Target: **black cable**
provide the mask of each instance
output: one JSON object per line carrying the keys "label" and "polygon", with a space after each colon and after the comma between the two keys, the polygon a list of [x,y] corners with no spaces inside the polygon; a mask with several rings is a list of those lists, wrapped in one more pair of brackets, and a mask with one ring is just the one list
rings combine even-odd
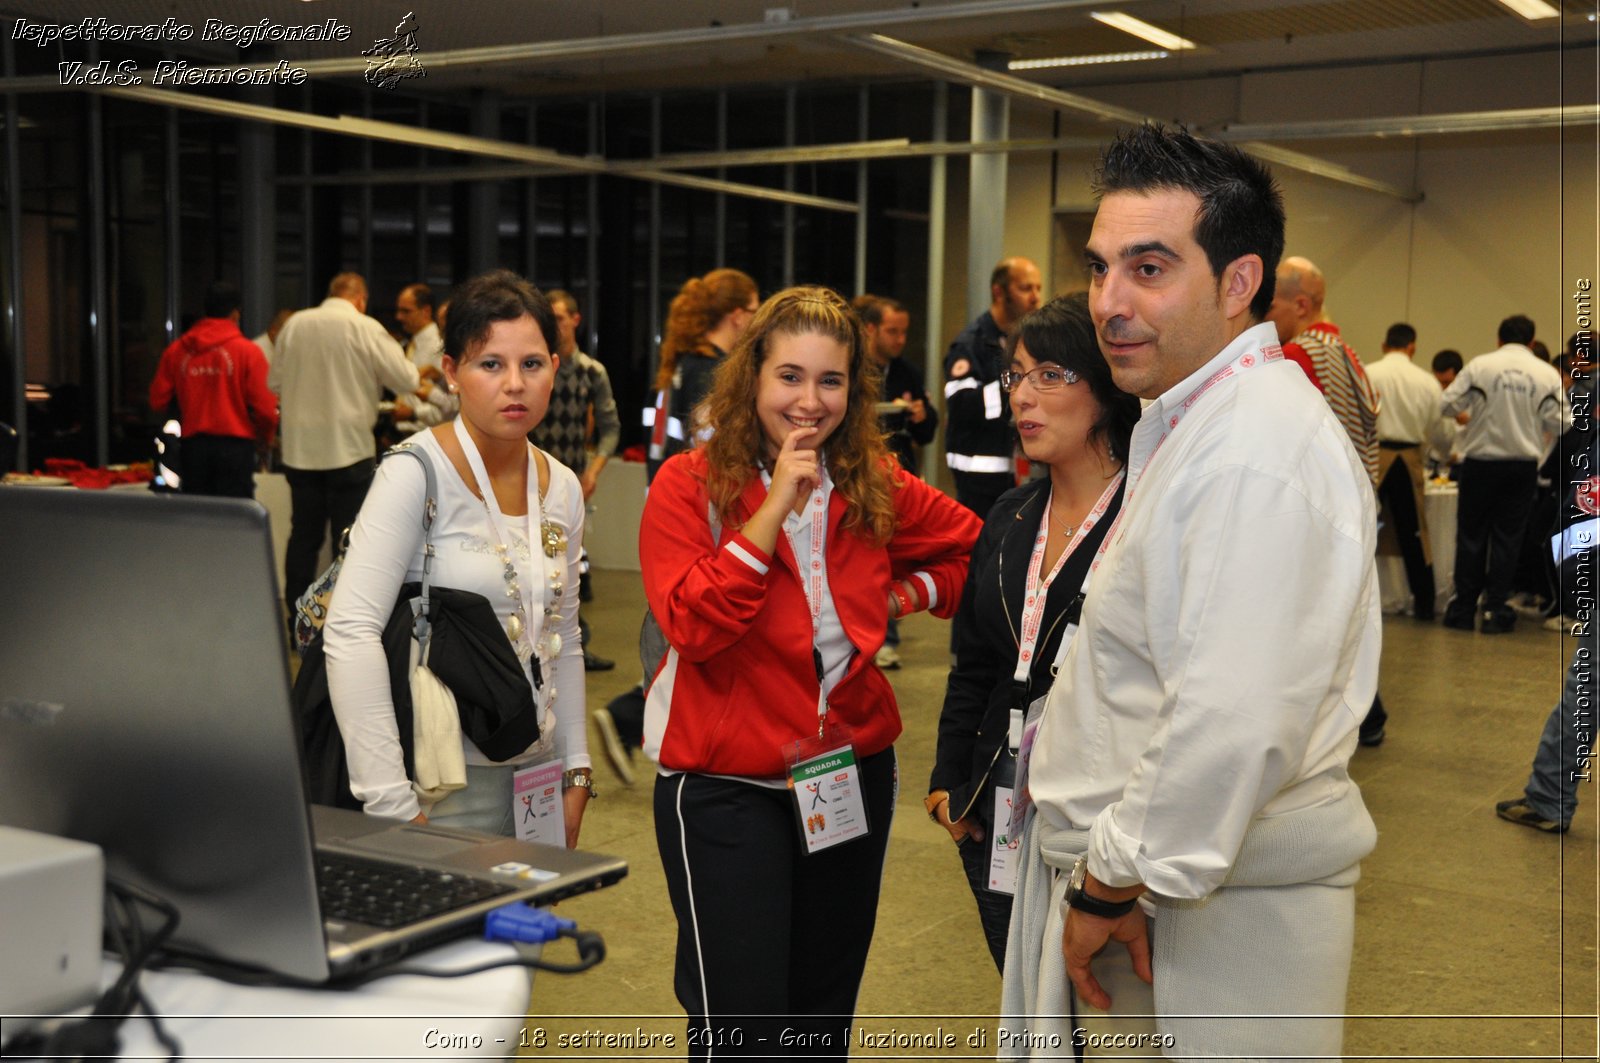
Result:
{"label": "black cable", "polygon": [[[134,1004],[145,1002],[137,980],[147,962],[176,929],[180,915],[175,907],[155,894],[112,876],[107,876],[104,906],[105,933],[124,965],[116,981],[99,997],[88,1018],[65,1024],[47,1034],[32,1031],[15,1037],[0,1050],[6,1058],[46,1057],[69,1060],[116,1057],[120,1052],[119,1026],[131,1015]],[[135,902],[155,910],[165,918],[161,926],[147,936]],[[181,1052],[175,1040],[160,1026],[159,1019],[152,1017],[159,1039],[175,1060]]]}
{"label": "black cable", "polygon": [[177,968],[196,971],[210,977],[238,986],[337,990],[354,989],[379,979],[396,975],[411,975],[440,978],[457,978],[509,967],[521,967],[558,974],[574,974],[589,970],[603,961],[606,951],[603,937],[596,931],[562,930],[559,936],[574,939],[580,958],[575,964],[556,963],[524,955],[517,959],[500,960],[457,970],[442,970],[402,965],[381,967],[324,983],[305,981],[262,969],[244,968],[194,955],[162,955],[146,966],[155,969]]}
{"label": "black cable", "polygon": [[331,984],[329,988],[345,989],[358,987],[380,979],[398,975],[411,975],[440,978],[459,978],[508,967],[519,967],[559,974],[574,974],[590,970],[604,960],[606,950],[603,937],[596,931],[562,930],[558,936],[575,940],[580,960],[574,964],[555,963],[527,955],[519,945],[517,950],[522,954],[518,959],[494,961],[472,967],[453,970],[443,970],[406,966],[392,966],[359,973]]}
{"label": "black cable", "polygon": [[151,1026],[153,1036],[168,1052],[169,1063],[181,1058],[182,1051],[181,1046],[165,1027],[159,1014],[141,987],[136,990],[136,1000]]}

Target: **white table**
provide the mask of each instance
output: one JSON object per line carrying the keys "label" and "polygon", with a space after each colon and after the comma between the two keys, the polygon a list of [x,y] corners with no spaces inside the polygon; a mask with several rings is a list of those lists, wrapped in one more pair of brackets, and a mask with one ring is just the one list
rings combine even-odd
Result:
{"label": "white table", "polygon": [[[154,971],[143,974],[142,986],[161,1016],[166,1030],[180,1042],[185,1060],[379,1060],[497,1058],[515,1055],[529,1004],[532,972],[526,968],[508,967],[460,978],[393,976],[348,991],[241,987],[188,971]],[[516,954],[510,945],[463,939],[406,959],[405,964],[447,969],[470,967]],[[166,1053],[154,1037],[148,1019],[136,1015],[121,1026],[123,1059],[166,1059]],[[108,961],[103,974],[104,986],[113,982],[121,965]]]}

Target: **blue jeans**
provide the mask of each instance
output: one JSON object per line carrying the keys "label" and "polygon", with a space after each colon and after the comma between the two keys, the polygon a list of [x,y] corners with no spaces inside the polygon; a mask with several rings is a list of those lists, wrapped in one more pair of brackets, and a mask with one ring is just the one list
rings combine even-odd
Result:
{"label": "blue jeans", "polygon": [[1565,825],[1570,824],[1577,807],[1577,784],[1589,778],[1594,734],[1596,699],[1595,649],[1591,637],[1581,636],[1566,674],[1561,698],[1552,711],[1544,728],[1525,791],[1528,805],[1541,816]]}
{"label": "blue jeans", "polygon": [[513,813],[512,786],[516,768],[509,765],[486,766],[468,764],[466,768],[467,787],[448,795],[427,811],[430,824],[466,829],[507,836],[515,836]]}

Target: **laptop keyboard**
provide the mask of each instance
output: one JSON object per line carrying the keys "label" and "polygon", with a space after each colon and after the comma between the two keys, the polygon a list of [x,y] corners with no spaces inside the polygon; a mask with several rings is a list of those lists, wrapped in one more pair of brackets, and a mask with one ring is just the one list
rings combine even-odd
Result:
{"label": "laptop keyboard", "polygon": [[386,929],[402,927],[500,895],[515,892],[510,885],[430,869],[362,859],[340,854],[319,853],[317,857],[319,893],[324,918],[365,924]]}

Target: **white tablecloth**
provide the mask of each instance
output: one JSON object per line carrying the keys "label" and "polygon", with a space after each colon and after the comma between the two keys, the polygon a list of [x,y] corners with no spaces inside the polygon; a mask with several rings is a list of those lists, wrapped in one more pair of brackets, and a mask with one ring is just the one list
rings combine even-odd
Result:
{"label": "white tablecloth", "polygon": [[[378,1060],[496,1058],[514,1055],[529,1003],[532,971],[519,967],[509,967],[460,978],[393,976],[348,991],[240,987],[186,971],[146,971],[141,984],[188,1060]],[[511,946],[463,939],[404,960],[404,964],[456,970],[515,955]],[[145,1017],[127,1019],[121,1029],[123,1059],[167,1058]],[[103,984],[113,981],[121,967],[108,961]]]}
{"label": "white tablecloth", "polygon": [[[1453,577],[1456,541],[1458,497],[1458,486],[1452,482],[1438,484],[1430,481],[1425,487],[1424,501],[1436,590],[1436,612],[1441,611],[1453,593]],[[1380,554],[1376,560],[1383,613],[1389,614],[1408,612],[1411,607],[1411,597],[1401,557]]]}

